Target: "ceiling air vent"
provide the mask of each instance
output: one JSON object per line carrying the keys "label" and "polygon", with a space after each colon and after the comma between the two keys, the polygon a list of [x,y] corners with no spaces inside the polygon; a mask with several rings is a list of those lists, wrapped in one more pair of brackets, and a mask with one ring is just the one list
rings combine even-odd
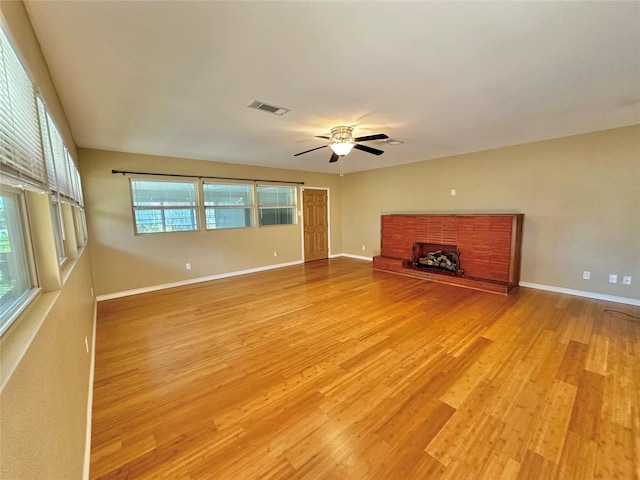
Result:
{"label": "ceiling air vent", "polygon": [[258,100],[255,100],[248,104],[247,107],[259,110],[281,116],[290,111],[290,109],[285,108],[272,105],[262,102]]}

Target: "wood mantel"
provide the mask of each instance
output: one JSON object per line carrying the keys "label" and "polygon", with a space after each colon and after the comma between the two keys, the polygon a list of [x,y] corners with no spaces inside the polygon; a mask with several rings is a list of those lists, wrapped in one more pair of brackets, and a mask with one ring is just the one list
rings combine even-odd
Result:
{"label": "wood mantel", "polygon": [[[381,216],[381,255],[373,258],[373,269],[388,271],[425,279],[498,293],[506,294],[518,285],[520,277],[520,268],[522,233],[524,214],[392,214]],[[455,275],[415,267],[412,250],[416,243],[426,243],[435,245],[454,246],[460,253],[460,262],[465,274]]]}

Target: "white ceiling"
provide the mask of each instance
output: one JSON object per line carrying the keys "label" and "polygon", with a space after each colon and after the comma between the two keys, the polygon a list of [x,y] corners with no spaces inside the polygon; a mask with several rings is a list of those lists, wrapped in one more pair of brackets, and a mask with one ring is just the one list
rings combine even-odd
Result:
{"label": "white ceiling", "polygon": [[[640,2],[345,2],[309,1],[292,2],[100,1],[25,1],[78,146],[83,147],[338,173],[338,163],[328,164],[331,151],[326,148],[297,157],[293,154],[327,143],[314,137],[337,125],[355,125],[357,136],[383,132],[406,143],[394,147],[377,141],[366,144],[386,151],[379,157],[355,150],[344,160],[345,173],[640,123]],[[245,108],[254,99],[292,109],[283,117]]]}

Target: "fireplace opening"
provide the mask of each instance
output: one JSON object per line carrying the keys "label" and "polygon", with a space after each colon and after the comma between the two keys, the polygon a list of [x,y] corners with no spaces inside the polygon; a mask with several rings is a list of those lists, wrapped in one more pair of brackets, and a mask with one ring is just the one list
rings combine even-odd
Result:
{"label": "fireplace opening", "polygon": [[455,245],[449,245],[425,243],[416,242],[413,247],[413,256],[412,260],[414,268],[423,269],[427,269],[451,275],[463,276],[464,272],[461,267],[460,258],[460,252]]}

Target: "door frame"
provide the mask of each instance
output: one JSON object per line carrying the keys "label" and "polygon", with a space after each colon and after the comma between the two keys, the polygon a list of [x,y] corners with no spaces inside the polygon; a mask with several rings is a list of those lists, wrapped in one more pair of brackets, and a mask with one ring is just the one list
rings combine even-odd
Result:
{"label": "door frame", "polygon": [[322,187],[300,186],[300,204],[301,208],[299,209],[300,215],[300,228],[302,261],[305,262],[304,237],[304,205],[303,203],[304,199],[303,190],[325,190],[327,193],[327,213],[328,257],[330,259],[332,255],[331,250],[331,204],[330,188],[326,187]]}

